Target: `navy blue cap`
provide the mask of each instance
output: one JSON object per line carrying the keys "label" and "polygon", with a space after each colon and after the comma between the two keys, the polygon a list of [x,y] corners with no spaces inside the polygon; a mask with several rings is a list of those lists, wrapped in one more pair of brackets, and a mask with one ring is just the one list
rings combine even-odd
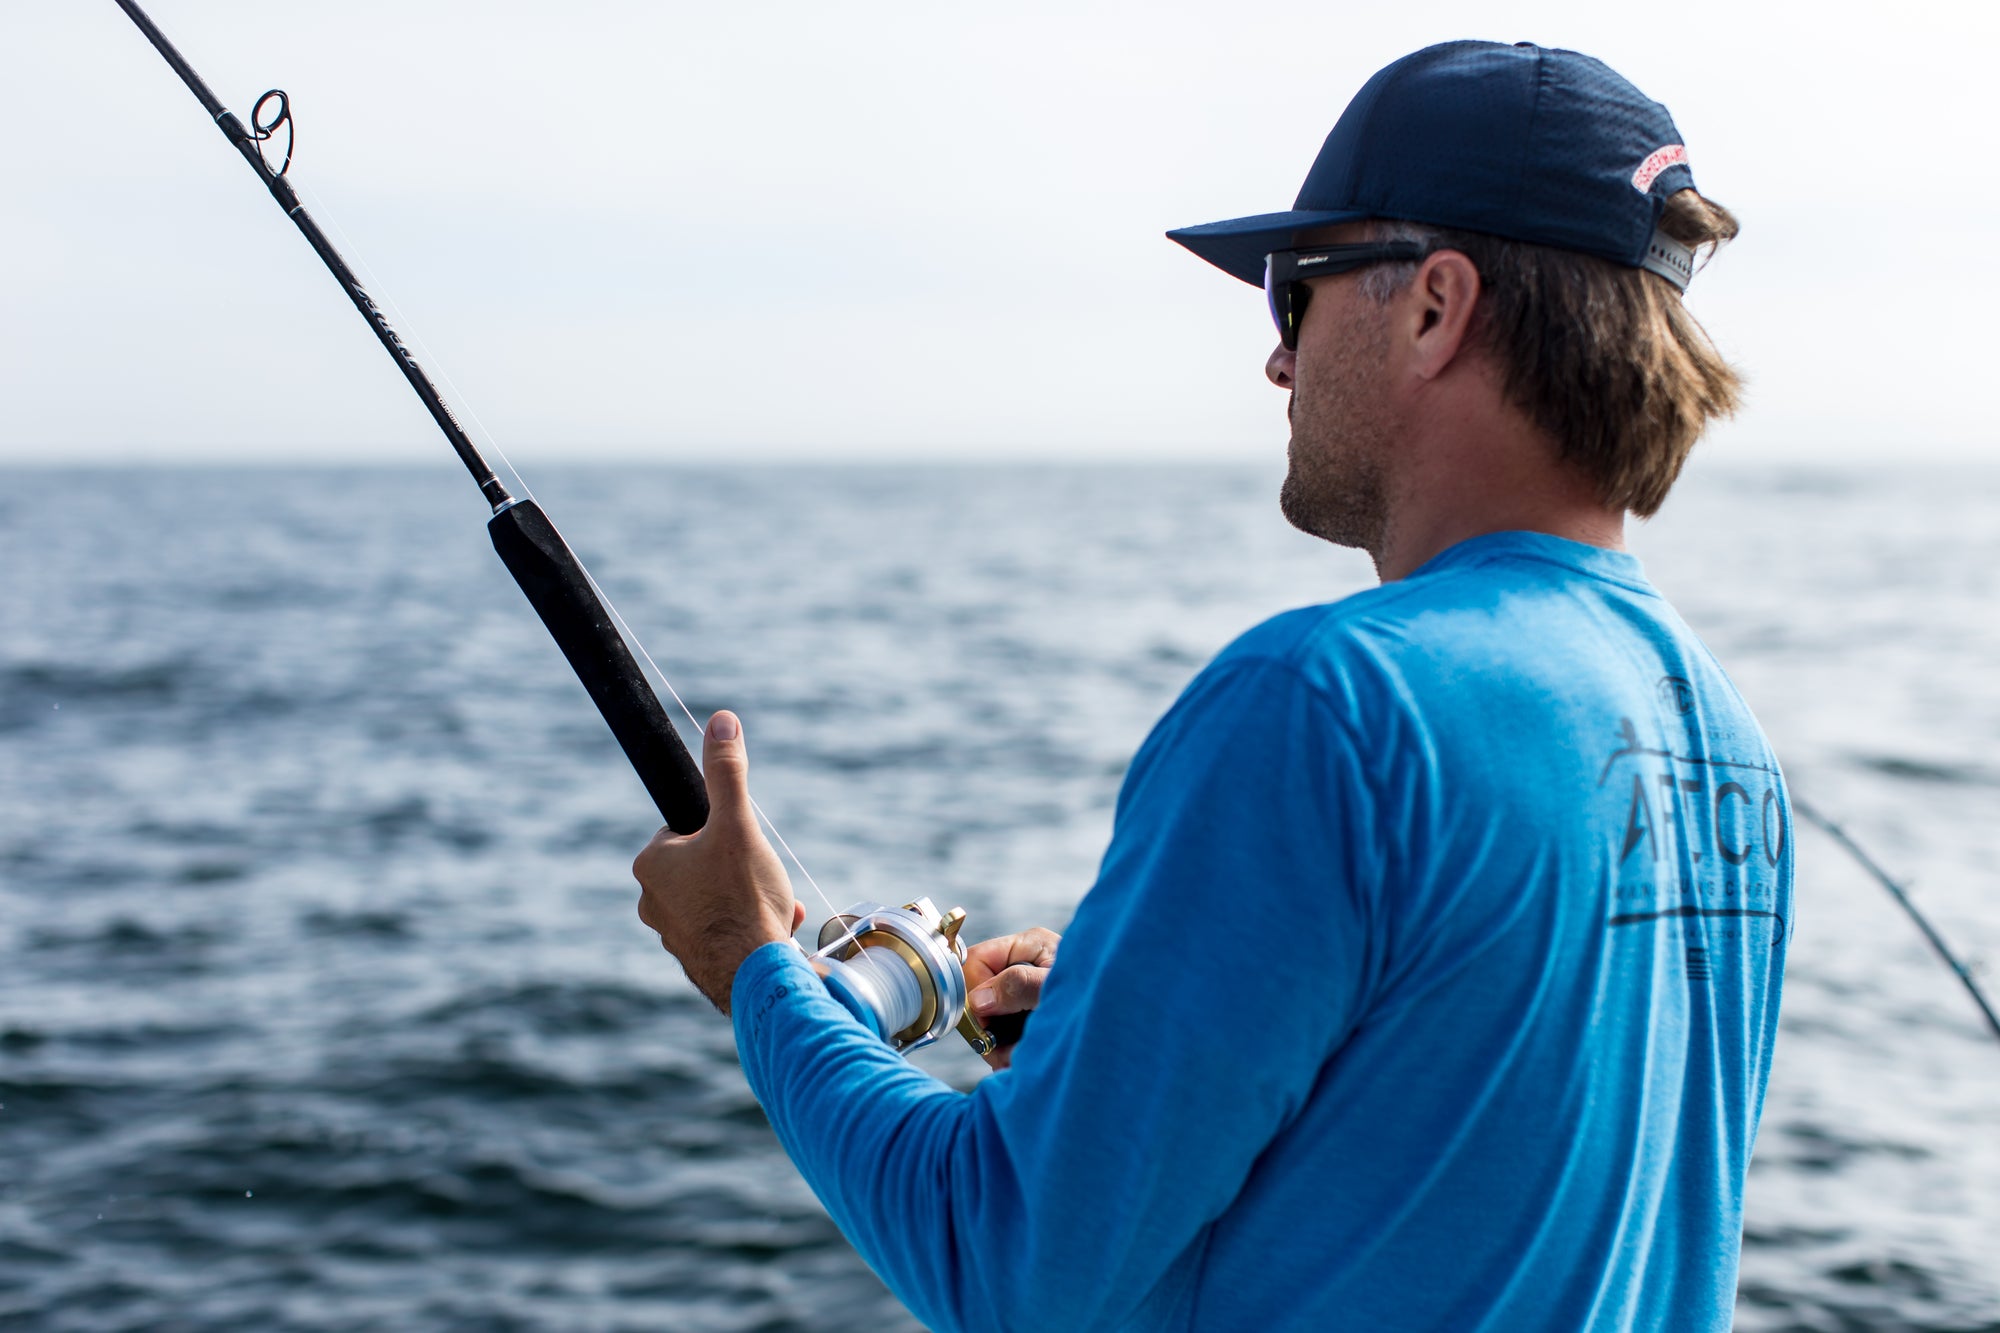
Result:
{"label": "navy blue cap", "polygon": [[1178,229],[1166,235],[1236,277],[1261,286],[1266,253],[1295,246],[1299,232],[1369,218],[1405,220],[1589,253],[1629,266],[1650,268],[1685,288],[1692,253],[1654,231],[1669,195],[1694,184],[1680,135],[1667,111],[1602,62],[1576,52],[1535,46],[1459,40],[1426,48],[1382,68],[1353,98],[1326,140],[1291,210]]}

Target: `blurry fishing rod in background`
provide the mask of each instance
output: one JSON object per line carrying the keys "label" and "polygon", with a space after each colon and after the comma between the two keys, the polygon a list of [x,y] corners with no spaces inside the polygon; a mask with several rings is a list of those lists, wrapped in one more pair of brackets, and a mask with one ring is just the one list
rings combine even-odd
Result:
{"label": "blurry fishing rod in background", "polygon": [[[493,510],[488,529],[500,558],[524,591],[611,729],[668,826],[679,834],[694,833],[706,823],[708,806],[702,775],[619,632],[616,613],[532,497],[515,498],[487,465],[427,375],[303,205],[286,177],[292,161],[293,126],[288,96],[273,88],[254,103],[249,127],[223,105],[134,0],[116,0],[203,106],[333,274],[450,442]],[[954,950],[960,911],[939,915],[926,899],[897,910],[867,903],[830,918],[819,958],[867,961],[875,936],[909,931]],[[941,955],[929,967],[914,969],[924,985],[920,1021],[908,995],[896,1004],[863,996],[866,1007],[879,1011],[878,1032],[900,1049],[914,1049],[942,1032],[964,986],[952,993],[950,960]],[[1828,834],[1895,898],[1971,996],[1996,1038],[2000,1038],[2000,1017],[1974,977],[1896,881],[1838,824],[1804,801],[1793,800],[1795,812]],[[964,1036],[982,1054],[991,1049],[993,1037],[965,1010]],[[282,129],[286,135],[284,158],[274,171],[264,147]],[[813,882],[794,852],[777,837],[794,864]],[[699,722],[675,693],[675,701],[699,730]],[[647,659],[672,694],[672,687],[647,653]]]}
{"label": "blurry fishing rod in background", "polygon": [[1910,898],[1905,888],[1892,877],[1840,825],[1803,800],[1794,798],[1792,805],[1797,814],[1825,832],[1895,898],[1923,934],[1934,951],[1965,987],[1996,1038],[2000,1040],[2000,1016],[1977,982],[1970,967],[1957,957],[1940,934]]}

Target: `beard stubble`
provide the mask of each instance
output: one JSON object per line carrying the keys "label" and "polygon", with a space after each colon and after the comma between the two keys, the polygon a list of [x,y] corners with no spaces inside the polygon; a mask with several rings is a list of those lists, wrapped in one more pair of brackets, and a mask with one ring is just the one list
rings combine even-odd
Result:
{"label": "beard stubble", "polygon": [[1349,322],[1341,337],[1315,347],[1309,373],[1298,373],[1288,414],[1291,424],[1288,472],[1280,492],[1281,512],[1295,528],[1334,544],[1364,550],[1379,563],[1387,540],[1389,501],[1385,462],[1392,432],[1381,390],[1388,341],[1387,312],[1369,312]]}

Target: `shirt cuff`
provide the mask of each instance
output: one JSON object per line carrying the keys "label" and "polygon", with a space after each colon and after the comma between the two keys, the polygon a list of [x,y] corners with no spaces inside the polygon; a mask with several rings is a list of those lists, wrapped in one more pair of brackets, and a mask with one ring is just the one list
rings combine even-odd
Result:
{"label": "shirt cuff", "polygon": [[778,1025],[792,1030],[801,1022],[853,1023],[865,1027],[872,1038],[874,1029],[826,986],[795,939],[764,944],[750,954],[739,967],[732,984],[731,1017],[739,1053],[747,1058],[747,1047],[764,1045]]}

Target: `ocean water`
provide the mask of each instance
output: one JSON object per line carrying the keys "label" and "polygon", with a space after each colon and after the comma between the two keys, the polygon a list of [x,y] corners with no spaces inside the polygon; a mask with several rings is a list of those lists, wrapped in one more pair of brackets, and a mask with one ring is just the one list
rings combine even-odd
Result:
{"label": "ocean water", "polygon": [[[437,470],[0,472],[0,1326],[56,1330],[901,1330],[915,1327],[839,1237],[778,1148],[736,1069],[730,1036],[636,920],[628,863],[656,822],[635,779],[479,531],[484,510],[463,475]],[[1154,718],[1211,652],[1263,615],[1367,586],[1367,564],[1289,532],[1274,511],[1275,476],[1260,468],[912,468],[571,470],[537,478],[541,498],[699,714],[727,704],[745,715],[757,793],[833,903],[923,895],[968,907],[974,935],[1062,921],[1090,882],[1124,764]],[[1635,542],[1651,574],[1719,654],[1765,721],[1799,793],[1851,828],[1969,956],[2000,958],[2000,471],[1699,470]],[[1800,828],[1798,916],[1781,1042],[1750,1186],[1738,1327],[1762,1330],[2000,1330],[2000,1046],[1888,897],[1819,832]],[[917,1057],[944,1079],[970,1087],[983,1068],[959,1046]],[[814,922],[828,907],[799,883]]]}

